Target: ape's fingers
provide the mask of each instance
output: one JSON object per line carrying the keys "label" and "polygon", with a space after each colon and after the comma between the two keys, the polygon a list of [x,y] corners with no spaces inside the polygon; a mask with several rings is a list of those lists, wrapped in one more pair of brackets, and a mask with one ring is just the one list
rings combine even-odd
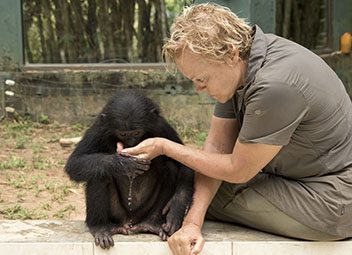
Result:
{"label": "ape's fingers", "polygon": [[171,205],[171,203],[172,199],[171,198],[163,209],[162,211],[162,215],[163,215],[167,214],[170,209]]}
{"label": "ape's fingers", "polygon": [[104,236],[103,241],[104,245],[103,245],[105,250],[105,248],[108,249],[110,248],[110,243],[109,236]]}
{"label": "ape's fingers", "polygon": [[141,170],[136,170],[135,172],[137,176],[144,174],[145,171]]}
{"label": "ape's fingers", "polygon": [[171,233],[169,233],[171,226],[171,224],[167,223],[165,223],[162,225],[162,229],[169,234]]}
{"label": "ape's fingers", "polygon": [[159,235],[160,238],[164,241],[166,241],[168,237],[167,233],[166,233],[162,230],[160,230]]}
{"label": "ape's fingers", "polygon": [[109,247],[113,247],[114,245],[114,241],[112,236],[108,237],[108,239]]}
{"label": "ape's fingers", "polygon": [[130,159],[141,164],[145,164],[148,165],[151,163],[151,159],[150,161],[147,156],[149,155],[145,154],[141,154],[136,156],[122,152],[119,154],[122,156]]}
{"label": "ape's fingers", "polygon": [[138,163],[145,165],[150,165],[151,163],[151,161],[147,159],[141,158],[134,158],[137,162],[138,160]]}
{"label": "ape's fingers", "polygon": [[95,237],[95,242],[96,246],[99,246],[100,244],[100,238],[99,237]]}
{"label": "ape's fingers", "polygon": [[138,164],[137,163],[136,168],[137,170],[148,171],[150,169],[150,165]]}

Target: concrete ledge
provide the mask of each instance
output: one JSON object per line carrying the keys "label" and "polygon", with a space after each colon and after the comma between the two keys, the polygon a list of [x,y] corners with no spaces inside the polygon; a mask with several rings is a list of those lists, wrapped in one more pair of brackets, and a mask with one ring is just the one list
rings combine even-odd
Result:
{"label": "concrete ledge", "polygon": [[[115,246],[109,250],[104,250],[94,245],[93,240],[83,221],[10,221],[4,220],[0,222],[0,253],[10,255],[14,254],[19,255],[45,254],[56,255],[91,255],[114,254],[143,255],[147,254],[154,255],[167,255],[171,253],[166,242],[161,242],[158,236],[147,234],[141,234],[128,236],[120,235],[114,235]],[[343,255],[347,255],[351,254],[352,246],[352,239],[336,242],[310,242],[291,239],[281,237],[264,233],[234,225],[211,222],[206,222],[203,232],[206,242],[202,255],[218,254],[225,255],[271,255],[308,254],[331,255],[336,254]]]}

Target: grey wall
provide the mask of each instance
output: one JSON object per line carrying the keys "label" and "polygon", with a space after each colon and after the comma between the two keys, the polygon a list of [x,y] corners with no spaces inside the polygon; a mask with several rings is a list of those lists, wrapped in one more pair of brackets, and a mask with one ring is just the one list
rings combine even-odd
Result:
{"label": "grey wall", "polygon": [[7,70],[13,70],[17,68],[23,64],[23,44],[22,35],[21,0],[0,0],[0,65],[0,71]]}

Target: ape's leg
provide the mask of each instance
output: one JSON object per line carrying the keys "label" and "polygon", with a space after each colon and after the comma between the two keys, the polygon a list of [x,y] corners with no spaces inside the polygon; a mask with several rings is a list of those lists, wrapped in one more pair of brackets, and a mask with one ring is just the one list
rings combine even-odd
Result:
{"label": "ape's leg", "polygon": [[187,211],[191,205],[194,191],[193,184],[193,171],[181,165],[179,170],[178,166],[171,161],[166,163],[171,172],[172,171],[177,173],[176,189],[171,199],[167,202],[165,207],[163,208],[162,215],[166,216],[166,221],[162,227],[165,232],[170,236],[180,228]]}
{"label": "ape's leg", "polygon": [[130,230],[132,232],[136,233],[141,232],[148,233],[152,233],[160,236],[161,239],[165,241],[167,238],[167,233],[163,230],[162,225],[164,224],[165,220],[163,219],[161,211],[162,211],[162,208],[158,208],[152,212],[146,219],[141,222],[134,225],[133,226]]}
{"label": "ape's leg", "polygon": [[87,211],[86,222],[91,233],[94,236],[96,245],[104,249],[109,248],[114,245],[112,235],[117,233],[128,234],[126,229],[111,221],[111,205],[112,191],[116,191],[113,186],[114,186],[112,180],[110,181],[91,181],[87,183],[86,190],[86,205]]}
{"label": "ape's leg", "polygon": [[168,188],[165,188],[160,191],[157,199],[147,217],[144,218],[141,222],[134,225],[131,229],[132,232],[148,232],[153,233],[160,236],[161,239],[165,241],[167,239],[168,235],[163,229],[162,227],[165,222],[165,217],[163,217],[162,212],[163,208],[167,202],[170,196],[171,190],[167,189],[172,185],[165,186],[167,185],[163,186]]}

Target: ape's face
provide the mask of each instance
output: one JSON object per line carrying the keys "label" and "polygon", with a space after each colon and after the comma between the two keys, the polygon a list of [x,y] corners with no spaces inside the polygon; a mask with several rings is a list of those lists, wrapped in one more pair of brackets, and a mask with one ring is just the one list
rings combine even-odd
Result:
{"label": "ape's face", "polygon": [[144,130],[140,128],[139,129],[127,130],[116,130],[115,133],[119,141],[120,140],[123,144],[124,148],[133,147],[140,143],[144,134]]}
{"label": "ape's face", "polygon": [[107,104],[103,110],[100,117],[100,124],[104,129],[105,134],[111,139],[111,136],[115,136],[117,141],[122,143],[124,148],[135,146],[145,139],[153,136],[154,131],[160,118],[158,107],[151,101],[139,95],[128,94],[132,92],[126,92],[118,95]]}

